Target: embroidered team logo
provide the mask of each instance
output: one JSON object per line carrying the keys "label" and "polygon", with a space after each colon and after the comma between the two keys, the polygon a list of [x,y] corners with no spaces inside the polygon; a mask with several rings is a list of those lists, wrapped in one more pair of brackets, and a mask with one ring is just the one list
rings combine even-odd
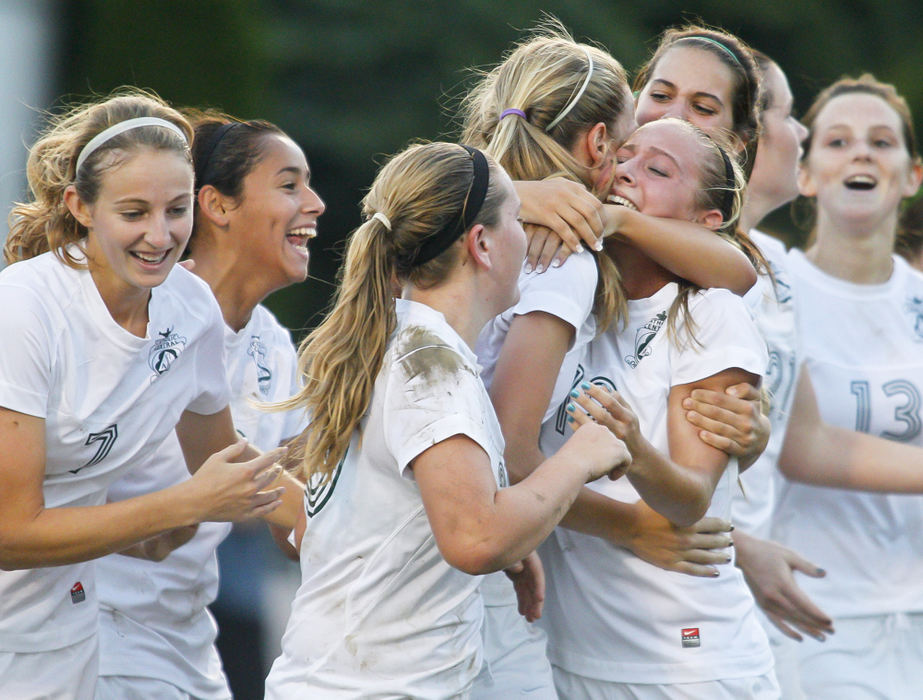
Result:
{"label": "embroidered team logo", "polygon": [[266,347],[259,335],[251,335],[250,344],[247,351],[248,356],[252,357],[257,369],[257,379],[260,392],[265,396],[268,396],[271,387],[272,373],[268,367],[266,359],[267,353]]}
{"label": "embroidered team logo", "polygon": [[85,601],[86,596],[82,584],[79,580],[71,587],[70,591],[70,595],[72,604],[77,604]]}
{"label": "embroidered team logo", "polygon": [[84,446],[91,446],[96,444],[96,451],[93,457],[86,463],[74,470],[69,470],[71,474],[76,474],[83,469],[100,463],[110,452],[118,436],[117,424],[113,424],[108,426],[102,431],[89,434]]}
{"label": "embroidered team logo", "polygon": [[183,351],[187,343],[187,339],[176,333],[172,327],[159,333],[160,337],[154,343],[149,353],[149,367],[159,376],[167,372],[173,363]]}
{"label": "embroidered team logo", "polygon": [[634,355],[627,355],[623,360],[632,368],[636,368],[642,359],[652,353],[650,345],[663,325],[667,317],[667,312],[666,310],[659,313],[638,329],[636,333]]}
{"label": "embroidered team logo", "polygon": [[329,477],[315,472],[307,482],[305,493],[305,507],[307,516],[312,518],[320,512],[330,499],[342,470],[342,467],[348,453],[348,449]]}
{"label": "embroidered team logo", "polygon": [[701,644],[699,628],[683,628],[681,631],[681,642],[683,648],[701,647]]}
{"label": "embroidered team logo", "polygon": [[916,338],[915,339],[919,341],[923,341],[923,297],[912,296],[907,299],[905,306],[905,310],[908,314],[910,318]]}

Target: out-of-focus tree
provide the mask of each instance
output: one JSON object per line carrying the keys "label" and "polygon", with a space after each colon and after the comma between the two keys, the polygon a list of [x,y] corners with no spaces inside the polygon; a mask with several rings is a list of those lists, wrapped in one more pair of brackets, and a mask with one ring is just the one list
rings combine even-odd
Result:
{"label": "out-of-focus tree", "polygon": [[[87,0],[62,4],[70,41],[66,91],[73,93],[104,92],[125,82],[150,87],[175,103],[218,106],[240,117],[262,117],[275,121],[303,145],[311,162],[315,184],[329,206],[312,247],[311,280],[297,289],[282,290],[269,303],[296,334],[317,320],[331,293],[345,235],[359,223],[358,202],[382,159],[413,139],[454,138],[457,132],[453,116],[455,100],[471,82],[469,67],[494,65],[511,45],[543,17],[532,0],[380,0],[376,3],[344,0]],[[602,44],[632,72],[648,56],[658,34],[669,25],[698,20],[723,27],[777,59],[790,77],[798,108],[805,109],[817,91],[842,75],[872,71],[882,80],[896,83],[919,118],[923,113],[923,81],[918,79],[923,13],[917,0],[894,0],[885,4],[863,0],[823,0],[800,3],[743,3],[738,0],[705,0],[694,5],[667,0],[636,2],[606,0],[547,0],[541,6],[580,38]],[[770,219],[770,227],[797,241],[801,239],[784,210]]]}

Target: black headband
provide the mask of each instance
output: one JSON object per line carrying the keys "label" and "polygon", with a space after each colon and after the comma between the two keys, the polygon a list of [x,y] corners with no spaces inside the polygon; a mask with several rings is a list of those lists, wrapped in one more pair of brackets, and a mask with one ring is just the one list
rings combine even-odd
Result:
{"label": "black headband", "polygon": [[461,145],[471,157],[473,164],[473,177],[465,198],[458,212],[446,226],[425,241],[411,261],[411,266],[419,266],[433,259],[450,247],[461,234],[471,227],[482,207],[487,193],[489,182],[489,166],[486,158],[480,150],[466,145]]}
{"label": "black headband", "polygon": [[205,153],[200,170],[201,174],[201,181],[197,183],[196,190],[209,183],[206,177],[208,173],[212,158],[219,145],[228,132],[235,126],[242,122],[233,121],[223,124],[214,131],[208,146],[204,149]]}
{"label": "black headband", "polygon": [[734,175],[733,167],[729,157],[723,148],[719,144],[715,143],[722,157],[725,171],[725,188],[723,192],[722,201],[720,209],[724,219],[723,223],[727,224],[731,219],[733,207],[734,193],[736,189],[736,181]]}

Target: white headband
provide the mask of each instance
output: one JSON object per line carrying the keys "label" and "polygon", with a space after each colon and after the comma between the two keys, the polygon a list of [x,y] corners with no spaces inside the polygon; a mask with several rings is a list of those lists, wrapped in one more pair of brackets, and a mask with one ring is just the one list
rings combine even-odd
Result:
{"label": "white headband", "polygon": [[594,67],[594,64],[590,50],[584,47],[588,62],[588,69],[586,77],[582,85],[579,90],[553,121],[547,125],[545,129],[546,133],[553,129],[573,109],[584,93],[588,86],[592,76]]}
{"label": "white headband", "polygon": [[188,145],[187,136],[173,123],[164,119],[155,117],[139,117],[123,121],[107,128],[91,139],[83,148],[78,156],[75,171],[75,175],[89,156],[108,140],[128,130],[146,126],[158,126],[170,129],[178,135]]}

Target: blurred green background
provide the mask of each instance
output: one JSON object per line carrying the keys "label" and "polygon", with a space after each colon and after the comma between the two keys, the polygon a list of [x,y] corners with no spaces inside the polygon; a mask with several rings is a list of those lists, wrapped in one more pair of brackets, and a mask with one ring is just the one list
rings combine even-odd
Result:
{"label": "blurred green background", "polygon": [[[267,303],[297,337],[317,321],[330,296],[344,238],[358,222],[358,202],[381,160],[415,138],[454,138],[454,101],[472,78],[468,68],[496,63],[510,44],[538,22],[543,11],[553,14],[579,38],[601,43],[632,72],[645,60],[660,30],[686,20],[699,20],[725,28],[775,58],[789,75],[797,107],[805,108],[818,90],[842,75],[872,70],[880,79],[896,84],[918,116],[923,113],[923,84],[920,75],[923,4],[918,0],[895,0],[885,3],[858,0],[792,3],[719,0],[690,4],[661,0],[633,3],[609,0],[573,0],[539,3],[518,0],[401,1],[349,2],[342,0],[185,0],[142,2],[135,0],[86,0],[61,4],[60,94],[104,93],[124,83],[152,88],[174,104],[218,107],[241,118],[261,117],[276,122],[303,146],[312,166],[315,186],[328,205],[311,252],[311,278],[306,284],[276,293]],[[799,238],[785,210],[774,215],[769,226],[796,243]]]}
{"label": "blurred green background", "polygon": [[[559,19],[577,38],[603,45],[632,73],[648,56],[659,33],[668,26],[696,20],[725,28],[776,59],[789,76],[798,109],[804,110],[819,90],[843,75],[872,71],[881,80],[895,83],[919,118],[923,113],[920,39],[923,34],[923,1],[824,0],[744,2],[737,0],[708,0],[694,4],[663,0],[630,3],[623,0],[506,0],[404,1],[352,2],[345,0],[0,0],[0,86],[5,85],[0,115],[8,132],[0,174],[0,188],[21,189],[27,147],[34,138],[27,124],[52,99],[52,106],[130,84],[152,89],[176,105],[217,107],[240,118],[265,118],[277,123],[304,147],[313,170],[313,185],[328,204],[311,249],[311,280],[275,294],[266,302],[298,340],[319,320],[330,299],[346,236],[359,223],[358,204],[382,160],[414,139],[456,139],[455,105],[473,78],[470,68],[491,66],[547,13]],[[222,630],[232,650],[221,649],[238,700],[262,697],[262,680],[274,655],[298,574],[291,562],[265,563],[275,548],[267,541],[244,537],[239,561],[222,552],[222,562],[237,561],[235,573],[222,579],[222,597],[237,606],[229,590],[253,590],[265,603],[244,603],[258,628],[269,617],[264,639],[257,628],[233,628],[222,618]],[[762,226],[797,245],[804,237],[784,208]],[[267,566],[280,575],[263,577]]]}
{"label": "blurred green background", "polygon": [[[415,138],[454,138],[454,100],[471,80],[466,68],[496,63],[510,44],[539,21],[543,10],[556,16],[579,38],[601,43],[632,72],[646,59],[659,32],[673,24],[696,19],[725,28],[775,58],[789,75],[798,108],[804,109],[817,91],[842,75],[869,71],[899,87],[918,116],[923,114],[923,83],[920,79],[923,4],[918,0],[832,0],[802,3],[713,0],[694,4],[660,0],[633,3],[609,0],[524,1],[458,0],[451,2],[400,0],[349,2],[345,0],[86,0],[60,3],[59,95],[86,96],[128,83],[151,88],[176,105],[215,106],[242,118],[265,118],[277,123],[304,147],[312,167],[315,187],[327,204],[311,254],[309,282],[274,294],[267,303],[298,338],[318,320],[330,296],[344,238],[359,221],[357,204],[381,160]],[[773,216],[768,227],[797,242],[787,211]]]}

